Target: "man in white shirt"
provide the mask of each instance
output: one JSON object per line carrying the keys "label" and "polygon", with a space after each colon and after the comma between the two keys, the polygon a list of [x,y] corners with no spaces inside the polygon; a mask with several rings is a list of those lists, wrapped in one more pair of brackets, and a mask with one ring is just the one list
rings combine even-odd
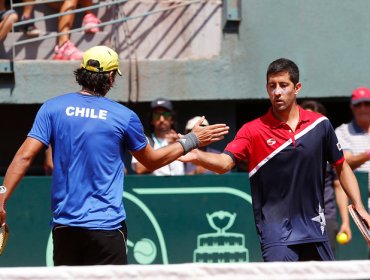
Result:
{"label": "man in white shirt", "polygon": [[[366,172],[370,173],[370,89],[363,87],[359,87],[352,92],[351,104],[351,108],[353,116],[353,120],[349,123],[342,124],[342,125],[335,129],[336,134],[344,152],[345,159],[353,170]],[[370,210],[370,198],[367,205]],[[370,191],[370,174],[368,181]]]}
{"label": "man in white shirt", "polygon": [[[174,122],[175,122],[172,102],[164,98],[159,98],[151,102],[151,118],[150,120],[151,134],[147,136],[148,141],[154,149],[158,149],[174,142],[178,139],[178,135],[174,129]],[[150,174],[158,176],[184,175],[184,163],[179,161],[175,161],[154,171],[147,168],[136,160],[137,159],[133,157],[131,162],[132,168],[137,174]]]}

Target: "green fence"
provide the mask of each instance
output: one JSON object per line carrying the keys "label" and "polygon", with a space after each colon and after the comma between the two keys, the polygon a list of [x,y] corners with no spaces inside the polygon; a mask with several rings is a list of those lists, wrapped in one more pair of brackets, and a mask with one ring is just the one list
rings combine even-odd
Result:
{"label": "green fence", "polygon": [[[134,264],[157,264],[203,262],[215,262],[221,260],[225,262],[253,262],[262,261],[260,250],[253,219],[248,175],[244,173],[237,174],[181,176],[168,177],[140,176],[129,175],[125,179],[125,189],[124,202],[127,213],[129,263]],[[50,234],[51,227],[50,196],[51,177],[26,177],[21,182],[7,205],[7,221],[10,231],[8,244],[0,260],[0,266],[39,266],[52,265],[52,244]],[[352,223],[353,240],[350,244],[343,246],[338,245],[337,259],[367,259],[367,247],[359,232]],[[367,174],[356,174],[360,184],[363,198],[367,197]]]}

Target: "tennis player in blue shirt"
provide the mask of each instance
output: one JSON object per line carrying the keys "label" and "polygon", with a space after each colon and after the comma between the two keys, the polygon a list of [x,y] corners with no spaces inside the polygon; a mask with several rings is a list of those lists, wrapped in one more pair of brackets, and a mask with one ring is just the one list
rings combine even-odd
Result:
{"label": "tennis player in blue shirt", "polygon": [[126,264],[126,215],[122,201],[124,182],[124,168],[125,150],[130,151],[135,158],[144,165],[153,170],[171,162],[194,148],[206,145],[219,140],[228,132],[228,127],[223,124],[201,127],[202,118],[192,132],[180,138],[177,142],[157,150],[153,149],[147,142],[140,120],[134,112],[122,105],[105,97],[113,85],[117,74],[122,75],[119,66],[119,58],[116,52],[106,46],[97,46],[85,51],[80,68],[74,72],[76,80],[83,88],[79,91],[58,96],[47,101],[40,108],[27,138],[16,154],[6,173],[2,189],[6,190],[0,195],[0,225],[6,224],[5,203],[26,172],[34,157],[43,149],[52,146],[54,166],[52,181],[52,197],[54,260],[54,265],[85,265]]}

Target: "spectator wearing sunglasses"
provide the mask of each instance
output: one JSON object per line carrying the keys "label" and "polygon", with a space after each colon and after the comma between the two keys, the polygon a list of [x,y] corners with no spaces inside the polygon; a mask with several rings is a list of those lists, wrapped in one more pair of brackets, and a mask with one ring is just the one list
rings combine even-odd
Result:
{"label": "spectator wearing sunglasses", "polygon": [[[159,98],[151,102],[150,121],[150,133],[147,137],[148,142],[154,149],[158,149],[174,142],[179,138],[177,133],[175,130],[175,114],[172,103],[170,100],[163,98]],[[154,171],[147,168],[139,162],[137,160],[135,157],[132,157],[131,165],[133,170],[138,174],[150,174],[158,176],[164,176],[183,175],[185,174],[184,167],[184,163],[179,161],[175,161]]]}
{"label": "spectator wearing sunglasses", "polygon": [[[344,152],[344,157],[352,169],[357,171],[368,172],[369,176],[368,180],[369,184],[369,192],[370,190],[370,117],[370,89],[363,87],[358,87],[352,93],[351,102],[350,106],[353,116],[352,121],[341,125],[335,130],[336,134]],[[367,205],[370,210],[370,198]]]}

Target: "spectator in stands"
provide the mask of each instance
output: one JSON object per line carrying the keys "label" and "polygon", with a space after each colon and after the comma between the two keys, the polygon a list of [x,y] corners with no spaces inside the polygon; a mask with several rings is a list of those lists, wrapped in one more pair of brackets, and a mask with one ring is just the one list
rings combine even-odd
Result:
{"label": "spectator in stands", "polygon": [[[336,128],[335,132],[342,147],[347,162],[353,170],[367,172],[369,175],[368,184],[370,192],[370,89],[363,87],[358,87],[352,93],[351,102],[350,106],[353,116],[352,122],[343,124]],[[367,204],[370,212],[370,198]]]}
{"label": "spectator in stands", "polygon": [[251,187],[253,209],[257,232],[261,244],[262,254],[264,261],[317,261],[334,260],[334,256],[330,246],[326,232],[326,225],[323,206],[325,171],[327,162],[333,165],[343,188],[351,200],[356,209],[366,222],[370,225],[370,216],[365,209],[361,199],[358,183],[351,169],[345,160],[333,128],[329,120],[320,114],[302,109],[297,103],[297,96],[302,86],[299,80],[299,70],[297,65],[289,59],[281,58],[269,63],[266,74],[266,89],[271,103],[271,107],[266,114],[247,123],[238,131],[234,140],[229,143],[222,154],[208,153],[196,149],[184,156],[180,160],[197,164],[221,174],[230,170],[235,166],[237,161],[246,160],[248,164],[248,169]]}
{"label": "spectator in stands", "polygon": [[[205,174],[216,174],[216,173],[203,167],[204,166],[196,165],[190,162],[186,162],[185,165],[185,173],[186,175]],[[185,134],[189,133],[193,128],[195,125],[201,118],[200,116],[196,116],[190,119],[189,119],[185,127]],[[220,151],[212,148],[208,146],[206,146],[199,149],[208,152],[216,153],[220,153]],[[209,122],[205,118],[201,125],[202,126],[208,126]]]}
{"label": "spectator in stands", "polygon": [[[78,49],[70,40],[70,34],[63,34],[58,36],[57,43],[55,47],[55,53],[52,59],[59,60],[82,60],[83,52]],[[85,33],[95,33],[99,31],[99,29],[97,26],[101,21],[90,11],[86,11],[83,20],[82,25],[85,29]],[[92,5],[92,0],[64,0],[60,8],[60,13],[62,13],[76,9],[77,6],[88,7]],[[67,32],[71,30],[74,21],[75,15],[74,13],[65,15],[59,17],[58,26],[58,32]],[[54,7],[59,7],[56,2],[50,5]]]}
{"label": "spectator in stands", "polygon": [[[40,35],[40,30],[36,27],[34,23],[30,23],[21,26],[20,29],[21,30],[29,37],[36,37]],[[33,19],[33,10],[34,6],[32,5],[26,5],[25,7],[24,5],[23,12],[21,17],[21,21],[25,21],[28,20]],[[23,2],[30,3],[36,1],[34,0],[23,0]]]}
{"label": "spectator in stands", "polygon": [[198,123],[191,133],[183,136],[176,142],[161,149],[154,150],[148,143],[138,116],[130,109],[105,97],[114,84],[117,74],[121,75],[118,54],[110,48],[103,46],[96,46],[86,51],[79,68],[74,71],[75,80],[82,87],[75,92],[60,95],[45,102],[37,113],[34,123],[26,139],[17,152],[7,170],[0,193],[0,226],[6,225],[6,203],[30,166],[32,161],[42,149],[52,145],[54,166],[51,191],[53,216],[53,257],[55,265],[81,266],[86,265],[120,265],[127,264],[126,246],[127,232],[125,223],[126,215],[123,204],[124,168],[125,151],[129,151],[141,162],[153,170],[171,162],[192,149],[221,140],[228,131],[228,127],[223,124],[200,127]]}
{"label": "spectator in stands", "polygon": [[[326,222],[328,235],[330,244],[335,256],[336,248],[336,238],[337,234],[345,233],[348,237],[348,243],[352,237],[352,233],[350,227],[350,222],[348,210],[348,198],[341,186],[338,178],[334,170],[330,164],[327,164],[325,179],[324,204]],[[324,106],[320,103],[316,101],[312,100],[308,100],[301,103],[301,107],[304,109],[319,113],[326,116],[326,110]],[[337,204],[342,223],[339,229],[337,218],[336,204]]]}
{"label": "spectator in stands", "polygon": [[[158,149],[167,145],[175,142],[179,137],[175,130],[175,114],[172,103],[170,100],[163,98],[159,98],[151,102],[150,123],[150,135],[147,135],[147,139],[150,144],[154,149]],[[184,164],[179,161],[175,161],[167,165],[155,170],[148,168],[139,162],[133,156],[131,165],[133,170],[138,174],[152,174],[158,176],[183,175],[185,174],[184,168]]]}
{"label": "spectator in stands", "polygon": [[5,0],[0,0],[0,42],[4,41],[8,34],[12,29],[14,23],[17,22],[18,18],[16,11],[11,9],[7,10],[6,3],[5,5]]}

